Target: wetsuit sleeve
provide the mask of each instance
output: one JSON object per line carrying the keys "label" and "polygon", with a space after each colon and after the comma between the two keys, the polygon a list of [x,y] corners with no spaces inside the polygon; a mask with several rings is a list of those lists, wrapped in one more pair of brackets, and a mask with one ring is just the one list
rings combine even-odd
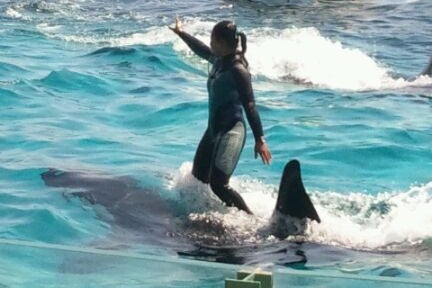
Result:
{"label": "wetsuit sleeve", "polygon": [[187,33],[183,31],[181,31],[176,34],[189,46],[189,47],[192,51],[200,57],[212,63],[212,59],[214,58],[210,48],[208,46],[198,39]]}
{"label": "wetsuit sleeve", "polygon": [[248,121],[254,136],[256,142],[264,135],[262,125],[259,114],[256,107],[251,81],[251,76],[247,69],[241,64],[236,64],[233,68],[233,75],[235,80],[242,104],[244,108],[246,115]]}

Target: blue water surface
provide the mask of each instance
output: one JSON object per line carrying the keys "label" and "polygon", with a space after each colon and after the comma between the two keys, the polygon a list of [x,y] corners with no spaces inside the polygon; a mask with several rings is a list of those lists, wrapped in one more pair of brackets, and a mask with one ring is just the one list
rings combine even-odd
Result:
{"label": "blue water surface", "polygon": [[[221,19],[233,19],[249,38],[248,52],[256,98],[268,144],[273,155],[273,164],[267,167],[253,157],[253,138],[249,129],[247,142],[233,178],[250,188],[247,183],[257,181],[270,190],[251,189],[256,207],[268,207],[285,163],[294,157],[301,161],[305,186],[318,204],[321,215],[328,215],[328,225],[311,232],[311,241],[348,248],[371,250],[378,248],[392,251],[394,243],[408,253],[401,258],[386,258],[384,262],[362,260],[352,274],[378,275],[387,268],[398,269],[397,277],[413,278],[432,277],[431,249],[432,193],[432,79],[426,76],[418,77],[432,54],[432,4],[429,0],[305,1],[207,1],[203,0],[169,1],[116,0],[2,1],[0,7],[0,238],[80,246],[92,245],[100,239],[108,239],[112,229],[98,214],[98,210],[75,199],[64,199],[62,189],[45,187],[39,175],[49,168],[72,171],[95,171],[110,175],[126,175],[139,181],[141,186],[153,187],[164,197],[173,198],[177,188],[167,188],[167,183],[182,174],[180,167],[192,161],[198,143],[207,125],[207,65],[194,56],[168,28],[178,15],[184,22],[184,29],[208,42],[211,26]],[[359,213],[361,207],[385,202],[397,212],[384,212],[375,218]],[[321,271],[344,272],[344,263],[334,263],[329,266],[316,264],[313,268]],[[0,279],[0,287],[15,287],[13,278],[3,273]],[[345,233],[334,231],[345,219],[353,231]],[[381,241],[368,231],[372,229],[384,237]],[[184,283],[171,282],[170,287],[186,287]],[[139,244],[125,243],[128,249]],[[154,253],[144,248],[140,253]],[[400,230],[391,223],[404,226]]]}

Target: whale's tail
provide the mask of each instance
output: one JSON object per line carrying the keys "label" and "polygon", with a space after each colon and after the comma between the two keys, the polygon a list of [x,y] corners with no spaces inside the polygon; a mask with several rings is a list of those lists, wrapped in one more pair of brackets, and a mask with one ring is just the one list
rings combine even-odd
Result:
{"label": "whale's tail", "polygon": [[316,220],[319,224],[321,222],[320,218],[308,195],[307,194],[301,179],[300,164],[298,160],[291,160],[285,166],[281,180],[275,211],[283,215],[288,215],[295,218],[301,219],[308,218],[312,220]]}
{"label": "whale's tail", "polygon": [[427,75],[431,77],[432,77],[432,56],[429,61],[429,63],[427,67],[425,69],[421,74],[422,75]]}

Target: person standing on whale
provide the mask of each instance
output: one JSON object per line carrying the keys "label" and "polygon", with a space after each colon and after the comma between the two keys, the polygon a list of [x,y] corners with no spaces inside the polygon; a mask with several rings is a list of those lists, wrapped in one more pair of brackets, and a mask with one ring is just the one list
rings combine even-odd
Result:
{"label": "person standing on whale", "polygon": [[[210,185],[214,193],[228,206],[233,206],[250,214],[252,213],[239,193],[229,186],[229,180],[237,164],[245,143],[246,129],[242,110],[244,110],[255,139],[255,159],[259,153],[265,165],[270,164],[272,157],[265,141],[260,117],[256,107],[248,65],[245,55],[247,44],[246,34],[237,31],[236,25],[230,21],[222,21],[216,24],[212,30],[210,47],[191,35],[183,31],[180,21],[177,17],[175,27],[168,27],[174,32],[188,45],[195,54],[212,64],[207,83],[209,99],[209,113],[208,126],[198,146],[194,159],[192,173],[198,180]],[[241,43],[241,51],[237,50],[239,39]]]}

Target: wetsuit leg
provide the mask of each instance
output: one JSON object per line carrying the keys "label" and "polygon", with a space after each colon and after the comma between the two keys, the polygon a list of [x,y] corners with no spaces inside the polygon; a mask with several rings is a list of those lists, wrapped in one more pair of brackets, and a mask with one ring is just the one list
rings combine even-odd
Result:
{"label": "wetsuit leg", "polygon": [[252,215],[252,213],[239,193],[229,186],[229,180],[237,164],[245,142],[245,127],[243,122],[237,122],[231,130],[219,136],[213,153],[213,160],[211,164],[210,179],[210,184],[213,191],[227,206],[234,206]]}
{"label": "wetsuit leg", "polygon": [[214,149],[215,143],[210,134],[208,130],[206,130],[199,144],[195,155],[193,164],[192,173],[196,178],[204,183],[208,184],[209,182],[210,173],[212,158],[212,154]]}

